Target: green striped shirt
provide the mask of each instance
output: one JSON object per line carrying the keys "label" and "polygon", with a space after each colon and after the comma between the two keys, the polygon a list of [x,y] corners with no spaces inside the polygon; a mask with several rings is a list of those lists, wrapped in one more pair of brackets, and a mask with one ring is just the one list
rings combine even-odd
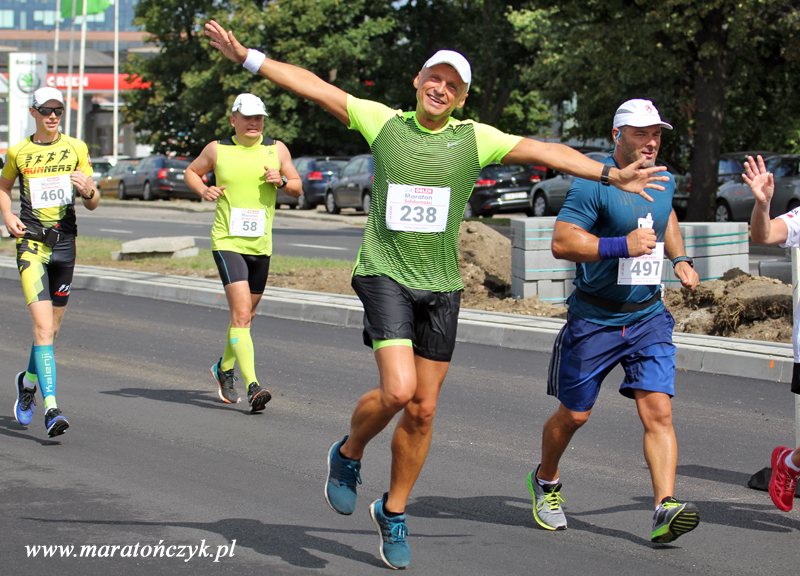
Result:
{"label": "green striped shirt", "polygon": [[[391,109],[381,104],[348,96],[348,111],[351,129],[358,129],[367,140],[373,153],[375,166],[372,202],[363,240],[354,274],[361,276],[387,276],[410,288],[442,292],[463,290],[464,286],[458,267],[458,235],[466,204],[472,192],[481,168],[492,162],[500,162],[523,138],[506,134],[490,126],[468,120],[460,121],[451,118],[445,127],[435,132],[426,129],[417,124],[416,113]],[[386,224],[387,198],[390,184],[435,188],[449,188],[450,196],[445,229],[441,232],[418,232],[390,230]]]}

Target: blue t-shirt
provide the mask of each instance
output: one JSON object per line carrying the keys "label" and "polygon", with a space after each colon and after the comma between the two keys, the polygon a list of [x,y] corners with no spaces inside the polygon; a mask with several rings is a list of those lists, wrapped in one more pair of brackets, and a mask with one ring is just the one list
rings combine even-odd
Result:
{"label": "blue t-shirt", "polygon": [[[665,187],[664,191],[648,189],[648,194],[655,200],[651,203],[638,195],[623,191],[613,186],[605,186],[600,183],[578,178],[574,180],[557,220],[574,224],[598,237],[614,237],[625,236],[638,227],[638,218],[646,218],[650,213],[654,222],[653,226],[659,242],[663,242],[669,218],[672,211],[672,201],[675,185],[674,179],[670,173],[664,173],[670,176],[669,182],[658,182]],[[619,259],[609,259],[596,262],[576,263],[576,276],[573,284],[582,291],[611,301],[641,303],[651,299],[661,286],[617,285]],[[626,326],[646,319],[664,309],[661,300],[644,310],[630,313],[614,312],[597,307],[580,299],[573,293],[567,301],[571,313],[589,321],[605,325]],[[602,162],[618,167],[611,154]]]}

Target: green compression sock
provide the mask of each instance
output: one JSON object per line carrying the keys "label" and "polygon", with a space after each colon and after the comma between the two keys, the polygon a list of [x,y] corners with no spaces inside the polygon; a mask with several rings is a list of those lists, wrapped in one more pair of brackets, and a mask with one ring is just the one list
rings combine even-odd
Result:
{"label": "green compression sock", "polygon": [[251,340],[250,328],[240,328],[230,327],[230,333],[229,344],[234,351],[237,362],[246,386],[257,381],[255,370],[255,365],[252,338]]}
{"label": "green compression sock", "polygon": [[230,341],[231,337],[231,324],[229,323],[228,329],[226,335],[226,344],[223,356],[220,365],[221,371],[226,371],[231,369],[234,367],[236,360],[234,349],[231,345]]}

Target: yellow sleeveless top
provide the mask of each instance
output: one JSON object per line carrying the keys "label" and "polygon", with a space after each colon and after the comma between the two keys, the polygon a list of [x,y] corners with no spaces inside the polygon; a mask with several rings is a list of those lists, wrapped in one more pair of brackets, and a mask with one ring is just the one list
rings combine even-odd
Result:
{"label": "yellow sleeveless top", "polygon": [[[276,196],[276,186],[265,181],[265,167],[279,169],[280,167],[275,141],[264,137],[252,146],[243,146],[233,138],[218,141],[215,173],[217,187],[226,187],[222,196],[218,199],[215,218],[211,233],[211,242],[212,250],[221,251],[233,251],[241,254],[262,255],[272,256],[272,224],[275,212]],[[255,236],[238,235],[236,227],[231,228],[231,212],[237,213],[239,209],[265,211],[263,235]]]}

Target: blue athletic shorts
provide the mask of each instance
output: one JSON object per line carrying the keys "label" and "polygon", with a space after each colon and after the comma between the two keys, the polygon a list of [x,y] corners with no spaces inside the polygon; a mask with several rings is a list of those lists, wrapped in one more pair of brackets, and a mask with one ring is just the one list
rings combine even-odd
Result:
{"label": "blue athletic shorts", "polygon": [[674,397],[675,353],[676,349],[672,342],[674,319],[665,308],[654,316],[628,327],[601,325],[584,320],[572,314],[568,314],[568,320],[556,338],[549,368],[547,393],[558,398],[567,409],[578,412],[585,412],[591,409],[596,401],[603,380],[618,363],[622,365],[625,372],[625,378],[620,387],[620,393],[625,397],[634,398],[634,390],[662,392]]}

